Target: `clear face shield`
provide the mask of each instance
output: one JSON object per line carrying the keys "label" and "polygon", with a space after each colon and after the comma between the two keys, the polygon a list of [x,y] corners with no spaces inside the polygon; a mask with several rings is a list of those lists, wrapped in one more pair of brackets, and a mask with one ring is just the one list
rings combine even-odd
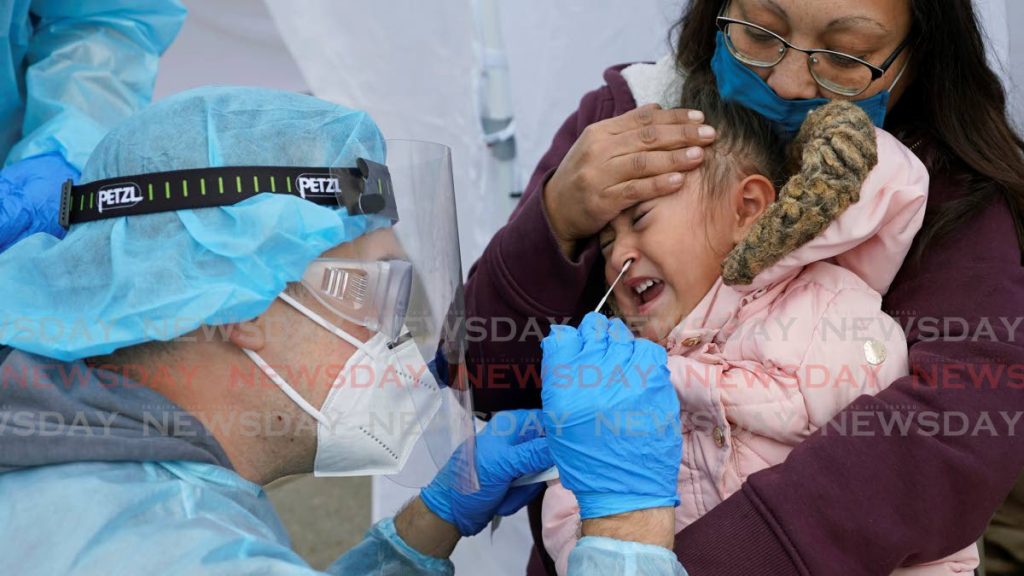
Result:
{"label": "clear face shield", "polygon": [[[464,362],[465,347],[463,287],[450,150],[441,144],[400,140],[387,142],[387,167],[361,162],[357,168],[338,166],[330,174],[342,184],[334,189],[338,202],[352,213],[365,213],[374,229],[333,251],[342,258],[320,258],[309,265],[301,281],[308,292],[338,319],[355,324],[377,334],[366,342],[366,355],[351,367],[349,380],[333,392],[346,395],[339,401],[353,403],[345,418],[374,438],[382,439],[393,453],[398,472],[387,476],[401,485],[416,488],[425,486],[452,457],[467,461],[453,464],[462,472],[458,480],[466,492],[476,488],[473,442],[475,431],[471,397],[464,370],[453,369]],[[367,387],[400,388],[381,395],[357,390]],[[412,447],[405,446],[415,437]]]}

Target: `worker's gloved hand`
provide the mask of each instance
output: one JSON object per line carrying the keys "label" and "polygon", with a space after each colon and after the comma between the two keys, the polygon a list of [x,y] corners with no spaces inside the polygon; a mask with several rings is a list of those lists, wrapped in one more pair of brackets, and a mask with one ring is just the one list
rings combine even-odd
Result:
{"label": "worker's gloved hand", "polygon": [[520,477],[545,470],[554,464],[544,434],[540,410],[516,410],[496,413],[484,429],[477,435],[475,443],[475,459],[479,490],[469,490],[456,479],[466,477],[463,472],[468,452],[465,445],[460,448],[431,484],[421,491],[421,499],[431,511],[457,528],[463,536],[474,535],[481,531],[495,515],[506,516],[513,514],[533,499],[543,489],[543,484],[533,484],[511,488],[511,483]]}
{"label": "worker's gloved hand", "polygon": [[652,342],[635,338],[621,320],[610,320],[598,313],[589,313],[578,328],[553,324],[551,332],[543,341],[542,392],[545,431],[563,485],[573,492],[578,502],[582,519],[602,517],[643,509],[678,505],[677,477],[681,459],[682,442],[678,398],[670,379],[665,349]]}
{"label": "worker's gloved hand", "polygon": [[79,172],[64,160],[59,154],[51,153],[21,160],[0,170],[0,251],[5,250],[21,239],[37,232],[45,232],[61,239],[66,231],[58,224],[62,185],[68,179],[78,179]]}

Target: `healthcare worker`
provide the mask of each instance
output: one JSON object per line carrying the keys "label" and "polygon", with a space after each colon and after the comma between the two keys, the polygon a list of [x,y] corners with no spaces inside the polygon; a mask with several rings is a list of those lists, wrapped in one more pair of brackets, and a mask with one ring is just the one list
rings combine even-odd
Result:
{"label": "healthcare worker", "polygon": [[178,0],[7,0],[0,15],[0,77],[0,158],[5,158],[0,174],[0,250],[32,233],[41,232],[62,236],[64,231],[56,222],[60,185],[68,178],[76,178],[96,144],[116,124],[141,108],[151,100],[159,56],[176,36],[186,14]]}
{"label": "healthcare worker", "polygon": [[[557,465],[565,484],[580,500],[584,535],[569,564],[578,573],[685,574],[669,548],[679,457],[678,402],[667,375],[663,349],[635,339],[623,325],[593,314],[577,329],[560,325],[545,342],[545,372],[556,380],[545,391],[545,410],[501,412],[476,436],[463,370],[462,290],[448,149],[425,143],[385,143],[368,116],[309,96],[259,89],[209,87],[168,98],[122,123],[105,137],[87,162],[81,183],[63,192],[60,218],[71,229],[63,240],[37,233],[0,254],[0,446],[0,574],[315,574],[294,551],[261,486],[283,476],[311,471],[319,476],[385,474],[426,487],[396,517],[374,524],[363,541],[327,569],[330,574],[451,574],[450,555],[460,537],[480,532],[494,516],[512,514],[538,493],[539,484],[513,485],[516,479]],[[559,368],[580,365],[614,376],[614,384],[581,390],[580,375]],[[594,431],[626,414],[628,429]]]}

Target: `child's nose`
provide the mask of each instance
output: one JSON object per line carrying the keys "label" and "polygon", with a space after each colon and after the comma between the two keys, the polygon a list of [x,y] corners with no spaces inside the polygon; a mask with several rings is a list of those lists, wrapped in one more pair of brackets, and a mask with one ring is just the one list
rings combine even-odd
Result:
{"label": "child's nose", "polygon": [[622,268],[628,260],[637,260],[640,254],[634,242],[627,236],[617,238],[615,242],[608,262],[617,275]]}

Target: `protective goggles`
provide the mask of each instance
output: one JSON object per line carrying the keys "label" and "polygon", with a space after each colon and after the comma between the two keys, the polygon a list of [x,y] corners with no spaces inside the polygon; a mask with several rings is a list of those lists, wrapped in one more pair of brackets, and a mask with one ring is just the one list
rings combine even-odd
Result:
{"label": "protective goggles", "polygon": [[392,342],[397,340],[404,326],[410,300],[413,277],[413,267],[410,262],[396,259],[370,262],[342,259],[317,259],[308,266],[301,282],[319,302],[339,316],[376,332],[381,332]]}

